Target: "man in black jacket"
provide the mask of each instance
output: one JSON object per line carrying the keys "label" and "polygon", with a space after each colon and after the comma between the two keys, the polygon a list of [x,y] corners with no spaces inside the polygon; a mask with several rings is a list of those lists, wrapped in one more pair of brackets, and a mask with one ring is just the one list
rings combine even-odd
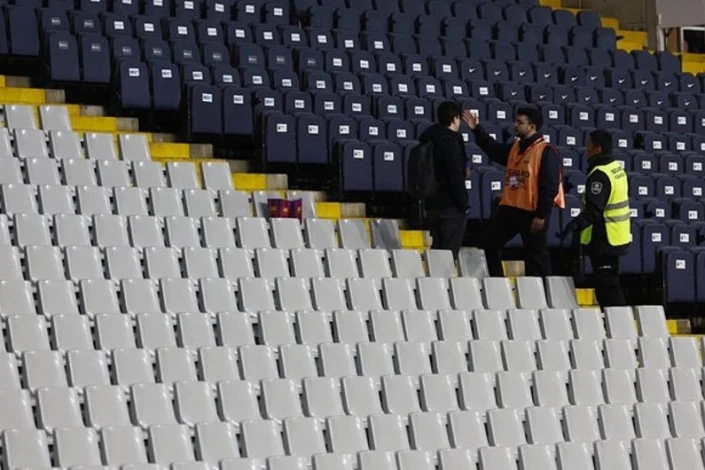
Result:
{"label": "man in black jacket", "polygon": [[[627,254],[629,249],[630,231],[628,187],[627,175],[612,156],[612,139],[609,132],[599,129],[590,133],[587,145],[588,161],[588,177],[585,188],[583,208],[580,214],[569,223],[560,235],[562,240],[572,233],[574,243],[580,239],[592,263],[594,273],[593,280],[596,297],[600,306],[605,307],[626,305],[624,294],[620,286],[619,271],[619,258]],[[589,235],[582,232],[589,228]]]}
{"label": "man in black jacket", "polygon": [[465,184],[467,159],[464,143],[461,136],[458,132],[461,120],[461,109],[455,102],[447,101],[440,104],[437,111],[438,122],[424,131],[419,138],[420,143],[433,142],[434,169],[436,178],[439,183],[437,192],[425,201],[426,215],[433,241],[432,249],[451,250],[456,258],[462,243],[468,217],[468,197]]}
{"label": "man in black jacket", "polygon": [[[468,111],[464,111],[463,118],[470,129],[474,132],[476,143],[488,156],[494,162],[507,167],[502,198],[499,205],[494,212],[480,243],[480,248],[484,249],[490,276],[499,277],[503,276],[501,261],[501,250],[508,241],[520,233],[524,245],[526,274],[530,276],[550,276],[552,270],[546,232],[558,194],[562,197],[561,162],[556,149],[547,143],[539,131],[542,124],[542,113],[535,107],[526,107],[517,109],[514,127],[518,142],[506,144],[497,141],[488,134],[479,123],[478,117]],[[519,171],[508,167],[515,166],[517,159],[529,169]],[[511,154],[517,154],[513,161],[508,161]]]}

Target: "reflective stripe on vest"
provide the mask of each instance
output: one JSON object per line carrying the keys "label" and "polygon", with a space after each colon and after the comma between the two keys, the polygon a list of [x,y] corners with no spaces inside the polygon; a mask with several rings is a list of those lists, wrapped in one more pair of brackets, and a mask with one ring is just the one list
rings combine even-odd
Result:
{"label": "reflective stripe on vest", "polygon": [[[630,213],[628,190],[628,178],[618,161],[613,162],[605,165],[596,166],[590,173],[591,174],[595,171],[601,171],[610,179],[611,191],[607,204],[603,213],[608,243],[612,246],[619,246],[629,244],[631,240]],[[592,225],[582,231],[581,236],[581,244],[588,245],[592,239]],[[585,197],[583,194],[583,204],[585,204]]]}
{"label": "reflective stripe on vest", "polygon": [[[542,138],[538,138],[523,154],[519,153],[520,140],[516,140],[511,149],[508,157],[502,195],[499,205],[510,206],[529,211],[536,211],[538,204],[538,179],[544,151],[548,143]],[[554,200],[555,205],[560,208],[565,208],[564,193],[561,174],[558,192]]]}

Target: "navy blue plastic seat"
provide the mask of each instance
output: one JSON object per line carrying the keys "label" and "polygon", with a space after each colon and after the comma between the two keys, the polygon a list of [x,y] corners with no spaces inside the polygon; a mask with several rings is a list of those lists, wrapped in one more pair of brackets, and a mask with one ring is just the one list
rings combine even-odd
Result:
{"label": "navy blue plastic seat", "polygon": [[270,73],[271,82],[274,89],[283,91],[294,90],[300,90],[300,84],[298,74],[290,70],[272,70]]}
{"label": "navy blue plastic seat", "polygon": [[95,35],[82,35],[79,40],[82,77],[82,82],[93,83],[109,83],[111,78],[111,67],[110,48],[107,39],[101,36]]}
{"label": "navy blue plastic seat", "polygon": [[625,71],[630,71],[636,68],[633,56],[627,52],[623,50],[614,50],[610,52],[612,56],[612,65],[615,69]]}
{"label": "navy blue plastic seat", "polygon": [[488,169],[481,172],[481,199],[481,218],[486,220],[490,218],[492,214],[493,203],[494,199],[500,196],[502,190],[504,178],[504,172],[493,169]]}
{"label": "navy blue plastic seat", "polygon": [[171,9],[171,0],[144,0],[143,5],[143,13],[147,16],[158,18],[163,18],[169,16]]}
{"label": "navy blue plastic seat", "polygon": [[451,10],[455,18],[462,19],[466,21],[477,18],[477,10],[476,5],[472,2],[467,2],[462,0],[460,1],[455,1],[451,6]]}
{"label": "navy blue plastic seat", "polygon": [[[6,6],[4,11],[5,15],[5,19],[7,26],[7,39],[4,45],[9,45],[9,53],[18,56],[38,56],[40,51],[39,31],[36,17],[34,9],[20,6]],[[0,38],[0,53],[2,50],[3,42]],[[0,34],[6,32],[0,30]]]}
{"label": "navy blue plastic seat", "polygon": [[235,19],[238,21],[251,24],[260,22],[262,17],[262,2],[258,0],[248,0],[244,1],[237,1],[234,5]]}
{"label": "navy blue plastic seat", "polygon": [[299,164],[309,164],[324,165],[328,163],[328,143],[326,125],[324,118],[312,115],[301,115],[296,120],[297,129],[296,134],[297,156],[297,160]]}
{"label": "navy blue plastic seat", "polygon": [[416,96],[416,85],[412,78],[407,76],[402,75],[394,76],[390,77],[389,82],[389,90],[392,95],[397,96]]}
{"label": "navy blue plastic seat", "polygon": [[280,33],[276,26],[265,24],[257,25],[252,27],[252,36],[256,44],[263,46],[275,46],[281,43]]}
{"label": "navy blue plastic seat", "polygon": [[340,189],[343,193],[354,192],[371,192],[373,189],[373,174],[372,153],[370,147],[365,143],[355,140],[342,140],[337,143],[335,147],[335,152],[340,170]]}
{"label": "navy blue plastic seat", "polygon": [[245,24],[238,22],[229,22],[224,24],[226,31],[227,44],[231,46],[238,44],[247,44],[253,42],[252,33],[251,29]]}
{"label": "navy blue plastic seat", "polygon": [[265,69],[261,68],[249,68],[241,70],[241,82],[244,87],[249,88],[270,88],[270,82],[269,77]]}
{"label": "navy blue plastic seat", "polygon": [[78,10],[87,12],[98,13],[104,12],[108,11],[108,0],[78,0]]}
{"label": "navy blue plastic seat", "polygon": [[397,143],[407,141],[417,136],[419,136],[425,127],[423,121],[419,121],[415,127],[411,121],[407,121],[400,119],[386,119],[386,133],[388,140],[392,141]]}
{"label": "navy blue plastic seat", "polygon": [[[629,185],[630,199],[634,200],[637,199],[651,198],[655,197],[655,180],[647,176],[636,174],[631,174],[629,177]],[[636,161],[635,166],[636,168]]]}
{"label": "navy blue plastic seat", "polygon": [[111,41],[110,40],[113,60],[118,62],[124,60],[141,60],[141,53],[140,46],[137,40],[133,38],[125,36],[113,38]]}
{"label": "navy blue plastic seat", "polygon": [[172,0],[173,6],[174,15],[179,18],[188,19],[195,19],[200,17],[200,12],[201,8],[202,0]]}
{"label": "navy blue plastic seat", "polygon": [[286,114],[290,114],[295,115],[313,113],[313,106],[312,99],[309,93],[296,90],[291,90],[284,93],[283,98],[283,112]]}
{"label": "navy blue plastic seat", "polygon": [[632,239],[629,247],[627,253],[619,258],[619,262],[620,272],[627,274],[639,274],[643,271],[642,250],[642,226],[636,222],[632,222],[631,227],[631,231]]}
{"label": "navy blue plastic seat", "polygon": [[387,82],[383,75],[377,74],[364,74],[362,81],[362,86],[363,94],[368,95],[388,95],[389,93],[388,86]]}
{"label": "navy blue plastic seat", "polygon": [[405,13],[397,12],[390,15],[390,32],[394,34],[413,35],[416,31],[415,24],[416,16],[410,13]]}
{"label": "navy blue plastic seat", "polygon": [[532,23],[547,26],[554,23],[552,15],[552,10],[550,7],[542,6],[536,6],[529,8],[528,13],[529,21]]}
{"label": "navy blue plastic seat", "polygon": [[222,100],[223,134],[228,136],[237,135],[250,136],[253,132],[253,126],[251,96],[247,91],[236,86],[227,86],[222,89]]}
{"label": "navy blue plastic seat", "polygon": [[278,113],[268,113],[264,119],[264,160],[266,164],[286,163],[295,164],[297,159],[296,128],[296,121],[294,117]]}
{"label": "navy blue plastic seat", "polygon": [[320,29],[308,28],[306,31],[308,38],[308,42],[310,47],[316,49],[324,50],[329,49],[333,47],[333,40],[330,32],[324,29]]}
{"label": "navy blue plastic seat", "polygon": [[150,84],[152,95],[152,107],[157,110],[178,110],[181,102],[181,76],[177,66],[167,62],[155,62],[150,65]]}
{"label": "navy blue plastic seat", "polygon": [[289,2],[281,0],[269,0],[263,4],[263,18],[266,23],[271,24],[289,24],[290,18]]}
{"label": "navy blue plastic seat", "polygon": [[372,151],[373,167],[374,184],[373,188],[375,192],[383,192],[392,193],[401,192],[404,190],[403,173],[403,161],[401,149],[396,145],[386,142],[378,142],[373,145],[371,151]]}
{"label": "navy blue plastic seat", "polygon": [[76,82],[81,81],[79,57],[79,50],[77,42],[74,36],[67,32],[54,32],[49,35],[47,43],[47,53],[49,77],[52,81],[59,81]]}
{"label": "navy blue plastic seat", "polygon": [[386,127],[385,123],[370,116],[360,116],[356,118],[358,126],[358,139],[364,142],[370,143],[374,141],[386,140]]}
{"label": "navy blue plastic seat", "polygon": [[427,0],[426,3],[426,10],[427,14],[435,17],[442,18],[452,16],[452,12],[449,3],[445,1],[439,0]]}
{"label": "navy blue plastic seat", "polygon": [[199,63],[184,63],[179,66],[182,81],[185,85],[198,84],[203,84],[210,85],[212,82],[209,68]]}
{"label": "navy blue plastic seat", "polygon": [[593,41],[594,47],[606,50],[612,50],[616,49],[617,45],[617,38],[616,33],[613,28],[608,28],[600,27],[595,30],[593,36]]}
{"label": "navy blue plastic seat", "polygon": [[183,40],[185,41],[173,41],[171,45],[172,51],[172,61],[178,64],[187,63],[201,63],[201,53],[196,42]]}
{"label": "navy blue plastic seat", "polygon": [[147,109],[151,107],[151,100],[149,76],[147,66],[143,63],[138,61],[126,59],[119,64],[118,89],[118,99],[121,106],[130,109]]}
{"label": "navy blue plastic seat", "polygon": [[[58,9],[40,9],[38,12],[41,28],[44,33],[57,31],[70,32],[70,24],[66,12]],[[3,21],[3,29],[6,27]]]}
{"label": "navy blue plastic seat", "polygon": [[348,94],[343,97],[341,103],[342,109],[337,112],[341,112],[346,115],[355,116],[368,116],[372,114],[371,107],[370,98],[367,96],[355,94]]}
{"label": "navy blue plastic seat", "polygon": [[204,7],[204,15],[205,19],[219,21],[221,22],[230,20],[232,15],[231,8],[234,3],[230,1],[206,0]]}
{"label": "navy blue plastic seat", "polygon": [[664,224],[656,223],[651,220],[641,221],[642,227],[642,251],[643,273],[652,273],[655,271],[657,262],[657,253],[670,244],[670,230]]}

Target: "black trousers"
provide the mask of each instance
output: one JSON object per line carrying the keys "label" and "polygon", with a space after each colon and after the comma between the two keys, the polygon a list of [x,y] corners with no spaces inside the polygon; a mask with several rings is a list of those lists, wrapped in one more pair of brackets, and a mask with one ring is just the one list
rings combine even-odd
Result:
{"label": "black trousers", "polygon": [[451,215],[431,216],[428,221],[430,232],[432,239],[432,249],[447,250],[452,251],[455,258],[457,259],[459,251],[461,247],[468,221],[467,214],[457,214]]}
{"label": "black trousers", "polygon": [[531,225],[535,215],[530,212],[506,206],[499,206],[495,210],[480,243],[480,248],[484,249],[490,276],[497,277],[504,276],[501,261],[501,251],[505,244],[518,234],[522,237],[524,247],[525,269],[527,276],[538,276],[543,277],[550,276],[552,272],[550,256],[547,245],[547,229],[549,225],[549,219],[545,220],[545,230],[535,233],[531,233]]}
{"label": "black trousers", "polygon": [[598,303],[602,308],[616,306],[625,306],[626,302],[624,294],[620,286],[619,261],[619,257],[608,255],[590,255],[591,264],[593,268],[592,281]]}

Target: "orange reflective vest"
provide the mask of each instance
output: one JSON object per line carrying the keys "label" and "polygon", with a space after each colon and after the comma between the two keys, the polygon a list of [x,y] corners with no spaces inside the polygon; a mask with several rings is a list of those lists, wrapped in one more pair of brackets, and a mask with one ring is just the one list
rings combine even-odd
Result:
{"label": "orange reflective vest", "polygon": [[[539,183],[539,175],[544,149],[550,144],[541,137],[529,146],[522,154],[519,149],[520,144],[518,139],[512,146],[508,159],[500,205],[513,207],[528,211],[536,211],[538,205]],[[565,208],[564,191],[562,181],[562,166],[561,166],[558,192],[554,200],[554,204],[561,209]]]}

